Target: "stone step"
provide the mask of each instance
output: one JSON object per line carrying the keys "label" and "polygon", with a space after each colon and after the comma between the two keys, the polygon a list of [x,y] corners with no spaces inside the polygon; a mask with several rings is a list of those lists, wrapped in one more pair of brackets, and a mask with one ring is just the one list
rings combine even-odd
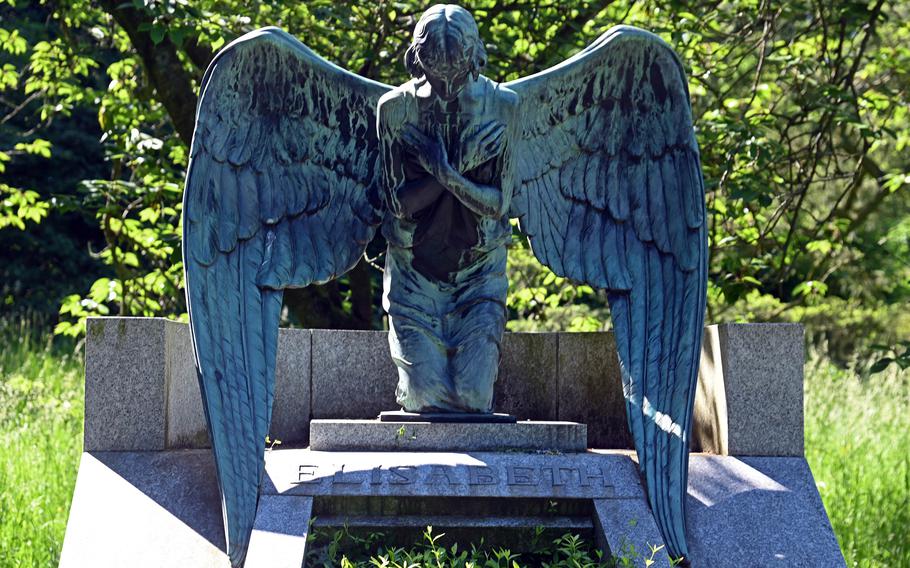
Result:
{"label": "stone step", "polygon": [[422,422],[393,422],[374,420],[317,419],[310,422],[310,449],[318,451],[501,451],[527,450],[562,452],[584,452],[587,448],[587,426],[581,423],[549,421],[523,421],[512,423],[454,423]]}
{"label": "stone step", "polygon": [[367,516],[333,515],[316,516],[313,527],[343,527],[356,528],[367,527],[372,528],[383,527],[423,529],[427,527],[490,528],[533,529],[539,527],[547,529],[585,529],[589,530],[593,528],[592,517],[571,517],[527,516],[523,517],[491,515],[480,517],[453,515],[434,515],[420,516],[414,515],[390,517],[377,515]]}

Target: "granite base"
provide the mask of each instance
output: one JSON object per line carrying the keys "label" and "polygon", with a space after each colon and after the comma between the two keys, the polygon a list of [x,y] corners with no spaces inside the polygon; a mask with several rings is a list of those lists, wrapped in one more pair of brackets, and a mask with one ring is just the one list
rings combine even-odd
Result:
{"label": "granite base", "polygon": [[[487,503],[489,523],[506,523],[509,502],[520,507],[553,490],[550,468],[586,468],[585,473],[599,473],[609,480],[613,492],[606,491],[596,475],[581,496],[590,504],[591,531],[609,547],[622,553],[632,543],[639,552],[660,541],[647,508],[637,496],[642,494],[633,454],[618,452],[588,452],[568,455],[464,453],[358,453],[276,450],[267,453],[267,472],[254,543],[260,538],[274,554],[285,554],[290,566],[305,554],[304,518],[310,502],[314,510],[352,499],[334,512],[336,522],[358,518],[367,523],[378,520],[348,507],[371,492],[374,468],[379,465],[382,504],[407,502],[405,497],[420,498],[422,493],[434,493],[433,499],[479,497]],[[156,452],[100,452],[83,454],[60,563],[60,567],[182,566],[227,568],[215,473],[210,452],[203,450]],[[793,457],[736,457],[696,454],[691,457],[688,496],[688,534],[694,567],[841,567],[845,564],[805,459]],[[438,521],[447,510],[419,510],[400,522]],[[568,494],[584,488],[575,472],[565,478],[564,493],[554,501],[569,502]],[[478,511],[461,510],[447,520],[479,519]],[[407,479],[417,470],[413,483],[392,484],[392,467]],[[486,483],[470,485],[471,466],[499,471],[495,485],[485,469],[474,470],[474,480]],[[557,524],[579,518],[578,511],[567,505]],[[271,554],[267,566],[286,565]],[[386,495],[395,484],[398,495]]]}

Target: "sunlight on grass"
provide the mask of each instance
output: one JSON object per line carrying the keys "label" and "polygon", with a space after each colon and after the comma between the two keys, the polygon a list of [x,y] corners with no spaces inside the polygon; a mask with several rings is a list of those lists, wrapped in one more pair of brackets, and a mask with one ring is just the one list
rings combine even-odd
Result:
{"label": "sunlight on grass", "polygon": [[852,374],[821,364],[807,366],[806,399],[806,445],[807,457],[848,566],[869,567],[910,567],[910,372],[879,374],[862,381]]}
{"label": "sunlight on grass", "polygon": [[41,567],[56,566],[61,548],[82,445],[83,389],[82,364],[79,359],[35,342],[28,329],[0,327],[0,435],[0,565],[7,567]]}

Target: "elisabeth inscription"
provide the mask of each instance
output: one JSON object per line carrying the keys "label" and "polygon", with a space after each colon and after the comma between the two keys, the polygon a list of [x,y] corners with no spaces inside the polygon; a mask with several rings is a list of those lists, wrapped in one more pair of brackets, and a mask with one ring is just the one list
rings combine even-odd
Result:
{"label": "elisabeth inscription", "polygon": [[597,498],[616,498],[616,491],[608,468],[595,464],[575,464],[567,460],[565,463],[528,464],[493,464],[483,465],[449,464],[402,465],[350,463],[299,463],[293,473],[293,479],[288,484],[291,493],[309,495],[343,494],[360,495],[378,494],[431,495],[549,496],[555,495]]}

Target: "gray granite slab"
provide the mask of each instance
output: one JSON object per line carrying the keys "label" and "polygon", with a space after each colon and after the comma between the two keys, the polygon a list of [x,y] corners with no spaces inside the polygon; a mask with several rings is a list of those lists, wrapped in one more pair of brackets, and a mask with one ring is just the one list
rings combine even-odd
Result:
{"label": "gray granite slab", "polygon": [[167,449],[205,448],[210,446],[202,405],[191,342],[189,325],[167,320],[165,324],[166,336],[166,349],[164,355],[167,367]]}
{"label": "gray granite slab", "polygon": [[165,320],[160,318],[87,318],[85,360],[86,370],[84,447],[87,451],[98,450],[163,450],[166,446],[166,393],[167,369]]}
{"label": "gray granite slab", "polygon": [[212,459],[209,451],[190,450],[161,452],[102,452],[82,455],[59,564],[61,568],[102,568],[184,566],[203,568],[229,568],[230,564],[225,553],[221,509]]}
{"label": "gray granite slab", "polygon": [[388,422],[376,420],[345,420],[324,419],[310,421],[310,447],[315,450],[336,451],[486,451],[507,450],[548,450],[564,452],[577,452],[587,450],[586,425],[569,422],[557,422],[473,423]]}
{"label": "gray granite slab", "polygon": [[[167,365],[167,448],[172,449],[205,448],[210,447],[192,351],[189,327],[185,324],[166,321],[167,341],[166,357]],[[311,346],[309,330],[293,329],[280,329],[276,359],[275,394],[270,432],[270,437],[286,443],[300,444],[308,442],[308,427],[310,407],[310,388],[309,371]]]}
{"label": "gray granite slab", "polygon": [[558,403],[557,372],[557,335],[552,333],[505,333],[503,337],[501,359],[498,378],[494,386],[494,411],[515,415],[520,420],[541,420],[546,421],[559,420],[557,412]]}
{"label": "gray granite slab", "polygon": [[689,478],[687,513],[688,538],[694,566],[793,567],[844,567],[845,563],[807,463],[802,457],[758,457],[740,458],[699,454],[691,456]]}
{"label": "gray granite slab", "polygon": [[[86,348],[86,400],[85,447],[89,450],[140,450],[208,447],[208,443],[187,325],[158,318],[89,318]],[[726,324],[707,327],[693,425],[693,448],[725,455],[803,455],[802,399],[802,329],[790,324]],[[630,448],[617,359],[611,333],[552,334],[517,333],[505,335],[500,376],[496,386],[496,409],[516,414],[521,419],[578,421],[587,424],[590,447]],[[308,443],[308,418],[374,418],[381,411],[398,409],[393,398],[398,375],[388,355],[387,334],[379,331],[280,330],[271,436],[295,446]]]}
{"label": "gray granite slab", "polygon": [[312,339],[312,331],[303,329],[280,329],[276,361],[275,394],[272,419],[270,427],[270,436],[285,443],[295,444],[308,442],[311,401],[311,387],[310,374]]}
{"label": "gray granite slab", "polygon": [[699,372],[691,430],[691,446],[694,451],[703,451],[727,456],[729,448],[729,432],[721,348],[719,326],[712,325],[705,328],[703,339]]}
{"label": "gray granite slab", "polygon": [[442,423],[514,423],[518,420],[514,415],[499,413],[435,412],[418,413],[401,410],[397,411],[382,411],[378,417],[379,422],[397,422],[412,423],[419,422]]}
{"label": "gray granite slab", "polygon": [[697,449],[725,455],[802,456],[804,451],[803,406],[803,374],[804,358],[803,327],[797,324],[725,324],[707,327],[703,350],[701,376],[697,393],[693,435]]}
{"label": "gray granite slab", "polygon": [[[263,495],[276,498],[276,508],[287,498],[343,499],[347,496],[380,494],[392,499],[419,497],[453,499],[462,494],[480,498],[506,494],[512,497],[489,499],[490,515],[504,517],[501,502],[535,498],[556,493],[562,502],[578,496],[595,498],[595,524],[599,522],[612,550],[622,551],[623,534],[640,551],[656,541],[643,510],[643,495],[632,453],[601,451],[562,455],[515,453],[349,453],[283,449],[267,452]],[[220,505],[211,454],[206,449],[156,452],[100,452],[82,457],[60,562],[62,567],[167,566],[227,567],[224,552]],[[802,457],[736,457],[696,454],[691,457],[688,494],[688,535],[694,567],[836,567],[845,565],[807,464]],[[568,464],[569,468],[599,464],[613,491],[609,494],[596,477],[587,488],[577,481],[577,472],[563,478],[565,485],[552,487],[550,468]],[[276,521],[286,517],[288,525],[269,528],[270,533],[299,539],[306,501],[287,502],[288,514],[269,516]],[[391,484],[392,476],[409,478],[417,471],[415,482]],[[372,485],[373,469],[380,467],[380,484]],[[513,485],[509,486],[508,466],[530,468],[511,472]],[[470,486],[470,467],[482,468],[473,471],[475,486]],[[414,468],[391,474],[391,467]],[[475,522],[479,515],[471,515],[465,522]],[[495,472],[497,483],[487,483]],[[299,483],[301,474],[311,483]],[[371,524],[382,519],[363,519]],[[323,471],[321,464],[333,464]]]}
{"label": "gray granite slab", "polygon": [[633,448],[633,442],[628,429],[618,358],[613,333],[559,333],[558,338],[558,419],[584,423],[588,425],[588,441],[591,448]]}
{"label": "gray granite slab", "polygon": [[595,512],[594,517],[596,543],[601,550],[608,550],[611,555],[631,561],[633,566],[667,567],[671,565],[662,537],[646,501],[642,498],[625,500],[609,499],[594,499]]}
{"label": "gray granite slab", "polygon": [[260,499],[244,568],[299,568],[303,566],[307,550],[307,539],[313,506],[312,497],[262,495]]}
{"label": "gray granite slab", "polygon": [[469,497],[552,497],[571,498],[644,499],[636,466],[628,453],[576,453],[570,454],[469,452],[330,452],[301,449],[268,452],[266,456],[266,478],[262,490],[264,494],[327,496]]}
{"label": "gray granite slab", "polygon": [[398,380],[398,374],[390,355],[386,332],[342,330],[312,330],[312,418],[351,418],[358,419],[375,418],[381,411],[398,410],[399,406],[395,402],[395,391]]}

